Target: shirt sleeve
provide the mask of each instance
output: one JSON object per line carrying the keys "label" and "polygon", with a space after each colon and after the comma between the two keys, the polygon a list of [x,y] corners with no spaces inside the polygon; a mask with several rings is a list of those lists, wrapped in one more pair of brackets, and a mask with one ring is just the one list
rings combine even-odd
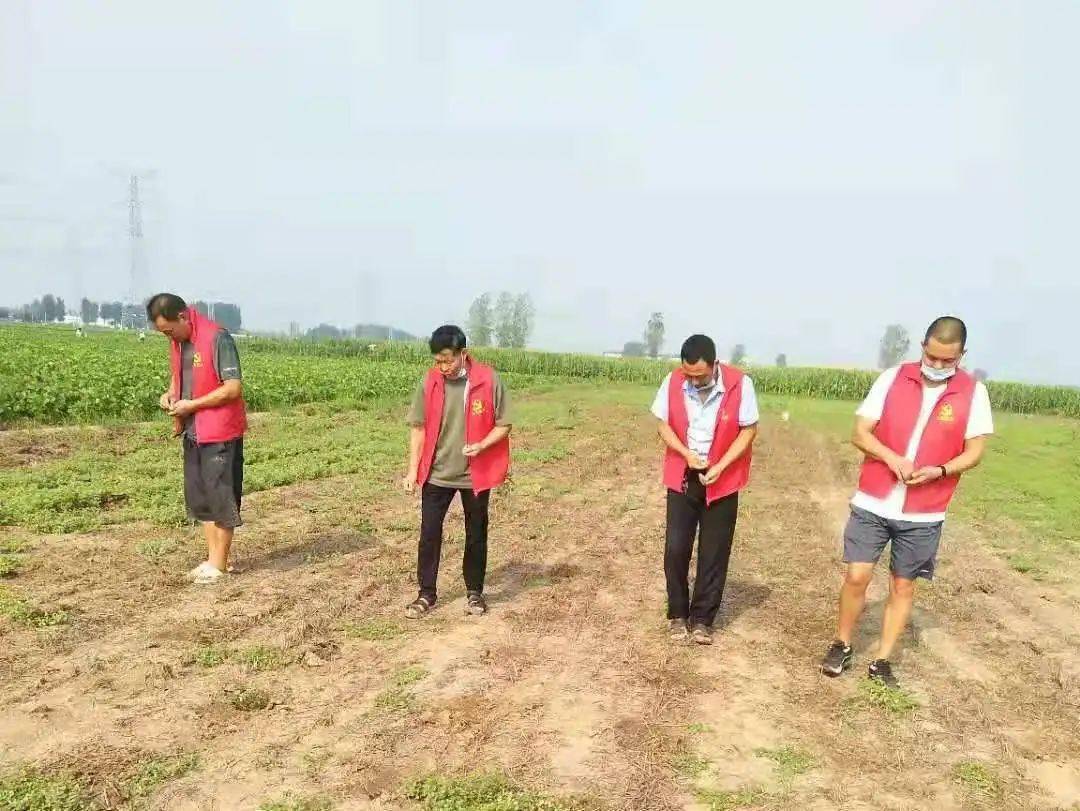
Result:
{"label": "shirt sleeve", "polygon": [[494,402],[496,426],[504,427],[512,425],[512,419],[511,402],[510,397],[505,385],[497,373],[494,377]]}
{"label": "shirt sleeve", "polygon": [[233,337],[227,330],[220,330],[215,341],[215,366],[219,379],[223,381],[230,380],[241,380],[242,376],[238,351]]}
{"label": "shirt sleeve", "polygon": [[667,422],[669,417],[668,393],[671,380],[670,372],[665,378],[660,387],[654,399],[651,409],[651,413],[658,419]]}
{"label": "shirt sleeve", "polygon": [[888,393],[896,377],[899,367],[884,371],[873,384],[867,396],[856,411],[856,415],[863,418],[877,421],[881,419]]}
{"label": "shirt sleeve", "polygon": [[411,426],[416,427],[422,427],[425,423],[425,408],[424,385],[422,380],[415,390],[406,419],[407,423]]}
{"label": "shirt sleeve", "polygon": [[993,421],[989,396],[987,388],[982,382],[978,382],[975,388],[965,438],[970,439],[981,436],[990,435],[994,433]]}
{"label": "shirt sleeve", "polygon": [[752,380],[748,375],[744,375],[741,382],[741,395],[739,413],[739,427],[746,427],[757,424],[760,418],[756,391]]}

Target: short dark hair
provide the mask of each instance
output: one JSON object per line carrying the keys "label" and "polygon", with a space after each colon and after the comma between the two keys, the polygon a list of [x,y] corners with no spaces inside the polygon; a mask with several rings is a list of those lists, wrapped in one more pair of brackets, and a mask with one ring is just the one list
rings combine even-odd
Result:
{"label": "short dark hair", "polygon": [[715,363],[717,356],[715,342],[707,336],[700,334],[695,334],[686,339],[681,348],[680,358],[684,362],[692,364],[703,361],[709,364]]}
{"label": "short dark hair", "polygon": [[964,321],[957,317],[951,316],[943,316],[934,320],[927,329],[924,341],[929,341],[931,337],[945,344],[952,344],[959,343],[962,349],[966,348],[967,330]]}
{"label": "short dark hair", "polygon": [[439,327],[433,332],[429,341],[429,347],[432,354],[437,354],[446,349],[450,349],[456,354],[466,348],[466,335],[457,325],[444,325]]}
{"label": "short dark hair", "polygon": [[169,321],[176,321],[179,317],[188,307],[184,300],[175,294],[167,293],[159,293],[150,298],[146,306],[147,318],[153,324],[160,315]]}

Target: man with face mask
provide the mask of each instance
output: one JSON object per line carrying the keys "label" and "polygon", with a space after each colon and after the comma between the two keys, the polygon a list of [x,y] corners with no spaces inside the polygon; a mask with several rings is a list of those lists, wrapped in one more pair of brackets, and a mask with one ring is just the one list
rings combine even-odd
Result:
{"label": "man with face mask", "polygon": [[424,616],[435,606],[445,516],[456,494],[460,494],[464,512],[466,532],[463,571],[467,592],[466,613],[480,616],[488,611],[483,592],[486,569],[490,491],[506,480],[510,457],[510,430],[509,398],[502,382],[494,370],[468,356],[465,335],[458,326],[448,325],[437,328],[428,342],[434,363],[416,390],[407,419],[411,427],[409,467],[402,486],[408,494],[421,486],[421,524],[418,554],[419,597],[406,607],[406,616],[415,619]]}
{"label": "man with face mask", "polygon": [[890,595],[884,612],[880,642],[869,667],[869,676],[894,689],[898,685],[889,660],[897,640],[906,627],[911,610],[916,578],[932,579],[946,509],[962,474],[980,463],[987,436],[994,432],[989,397],[985,386],[958,367],[966,349],[967,330],[962,320],[948,316],[935,319],[926,332],[920,363],[907,363],[883,372],[858,410],[852,442],[865,456],[844,539],[844,558],[847,568],[840,596],[837,634],[820,667],[825,675],[838,676],[852,663],[852,635],[865,603],[865,593],[875,565],[887,545],[891,543]]}
{"label": "man with face mask", "polygon": [[[664,559],[667,586],[669,633],[673,641],[712,644],[712,627],[723,596],[738,510],[738,492],[748,483],[752,448],[759,418],[755,390],[750,377],[733,367],[717,363],[715,343],[705,335],[691,335],[681,347],[681,367],[667,376],[659,388],[651,410],[658,421],[658,431],[666,446],[663,481],[667,488],[667,523]],[[696,534],[698,538],[697,572],[692,600],[689,593],[688,574]]]}

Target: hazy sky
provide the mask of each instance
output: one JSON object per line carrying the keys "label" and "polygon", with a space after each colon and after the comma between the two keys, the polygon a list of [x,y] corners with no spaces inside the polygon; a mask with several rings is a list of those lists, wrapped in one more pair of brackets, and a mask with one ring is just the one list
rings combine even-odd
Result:
{"label": "hazy sky", "polygon": [[0,4],[0,301],[17,304],[53,289],[68,297],[121,298],[128,289],[127,174],[145,173],[146,288],[238,301],[251,328],[387,320],[416,333],[465,316],[471,298],[485,290],[530,290],[538,307],[534,346],[601,351],[638,338],[652,309],[666,313],[671,351],[693,330],[710,333],[724,350],[741,341],[758,362],[786,351],[792,363],[873,364],[882,327],[893,320],[919,332],[933,315],[952,310],[969,320],[972,362],[999,377],[1080,384],[1080,355],[1072,344],[1080,287],[1075,197],[1080,186],[1080,119],[1075,108],[1080,3],[1016,2],[555,2],[249,1],[3,0]]}

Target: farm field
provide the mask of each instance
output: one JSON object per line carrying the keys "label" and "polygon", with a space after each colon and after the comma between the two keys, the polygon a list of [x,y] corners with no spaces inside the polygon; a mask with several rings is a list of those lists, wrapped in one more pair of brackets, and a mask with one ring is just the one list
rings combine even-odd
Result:
{"label": "farm field", "polygon": [[[858,459],[845,443],[854,404],[837,398],[858,384],[846,378],[815,400],[794,396],[812,373],[789,369],[790,392],[768,383],[752,486],[745,494],[717,643],[712,649],[672,646],[664,630],[659,442],[646,409],[664,365],[492,354],[516,391],[514,481],[493,499],[488,617],[465,617],[459,564],[463,538],[460,506],[448,518],[439,606],[424,622],[405,621],[401,608],[413,597],[418,501],[398,492],[405,452],[404,399],[423,368],[423,355],[408,347],[321,346],[316,361],[273,344],[240,349],[257,413],[247,448],[245,526],[237,533],[237,573],[219,588],[195,589],[182,575],[201,558],[200,540],[183,523],[179,456],[163,418],[145,422],[164,383],[164,344],[89,335],[79,347],[97,360],[100,419],[82,402],[85,380],[43,349],[34,360],[45,389],[10,391],[18,352],[0,355],[0,400],[11,428],[0,440],[0,811],[85,811],[111,809],[542,811],[569,809],[1068,809],[1080,806],[1080,602],[1079,423],[1063,417],[1002,414],[987,462],[965,480],[946,533],[938,579],[921,590],[899,664],[903,694],[870,691],[862,677],[887,588],[881,572],[872,589],[853,672],[838,681],[819,677],[815,666],[833,630],[842,525]],[[119,353],[131,372],[117,388],[105,385]],[[1068,411],[1034,391],[1031,410]]]}

